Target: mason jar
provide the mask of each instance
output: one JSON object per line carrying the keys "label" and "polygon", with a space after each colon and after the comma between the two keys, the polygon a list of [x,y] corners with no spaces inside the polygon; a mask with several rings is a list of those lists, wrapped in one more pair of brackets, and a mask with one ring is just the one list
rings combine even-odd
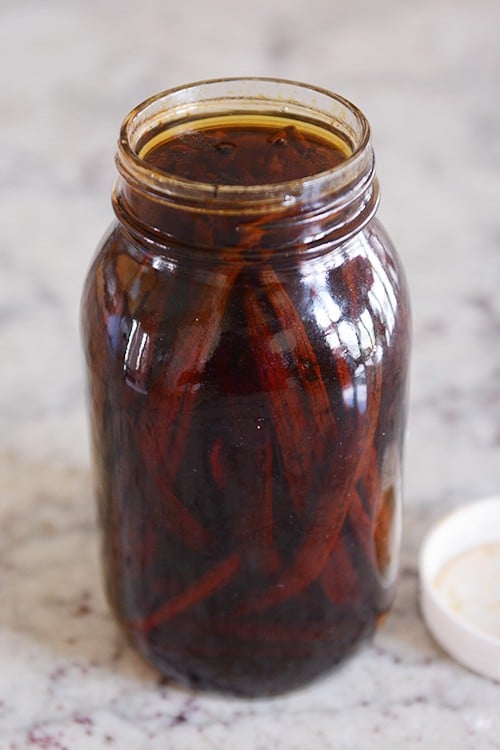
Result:
{"label": "mason jar", "polygon": [[405,422],[409,344],[408,294],[400,261],[376,215],[378,192],[368,121],[352,103],[326,90],[282,80],[249,78],[207,81],[166,91],[140,104],[123,122],[117,152],[118,177],[112,198],[116,220],[104,237],[86,280],[82,307],[96,488],[107,594],[116,618],[132,644],[164,675],[186,684],[248,696],[277,694],[300,686],[333,667],[370,636],[394,597],[401,529],[401,466]]}

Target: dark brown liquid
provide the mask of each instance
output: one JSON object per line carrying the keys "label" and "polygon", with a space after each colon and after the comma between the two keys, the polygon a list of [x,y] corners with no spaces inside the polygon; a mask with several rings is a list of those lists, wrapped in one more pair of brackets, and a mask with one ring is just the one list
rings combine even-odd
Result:
{"label": "dark brown liquid", "polygon": [[[298,244],[286,268],[274,252],[255,259],[267,217],[242,222],[233,238],[222,219],[213,245],[216,214],[166,211],[164,204],[143,196],[137,204],[144,225],[167,226],[173,262],[165,264],[146,239],[132,242],[120,226],[109,236],[88,279],[84,306],[85,335],[90,373],[99,502],[109,597],[119,620],[139,650],[166,675],[195,685],[253,696],[278,693],[303,684],[346,657],[373,629],[392,598],[399,509],[400,452],[403,434],[408,332],[405,286],[381,229],[365,230],[362,243],[352,239],[344,253],[324,251],[311,265],[303,260]],[[292,179],[334,166],[348,156],[348,147],[291,127],[229,125],[145,143],[139,154],[155,166],[188,179],[251,185]],[[290,244],[291,222],[284,221],[274,230],[276,243]],[[253,251],[239,254],[243,237]],[[182,233],[184,242],[178,252],[174,241]]]}
{"label": "dark brown liquid", "polygon": [[236,123],[232,120],[218,125],[184,131],[169,137],[168,130],[158,138],[148,142],[139,155],[145,160],[164,172],[186,179],[216,184],[249,186],[298,180],[334,168],[349,156],[348,146],[332,133],[325,130],[322,138],[320,128],[302,129],[285,119],[269,118],[269,123],[264,119],[259,123]]}

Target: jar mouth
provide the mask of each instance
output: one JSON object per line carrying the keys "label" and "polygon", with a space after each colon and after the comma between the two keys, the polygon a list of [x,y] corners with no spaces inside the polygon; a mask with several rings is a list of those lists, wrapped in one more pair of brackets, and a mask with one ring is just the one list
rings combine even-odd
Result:
{"label": "jar mouth", "polygon": [[[368,121],[356,106],[341,96],[322,88],[283,79],[263,77],[233,77],[207,80],[172,88],[148,98],[132,110],[124,120],[121,128],[116,159],[119,172],[125,180],[158,199],[183,205],[193,210],[230,211],[233,206],[239,214],[264,208],[272,212],[303,204],[310,207],[329,196],[336,196],[339,206],[347,199],[346,191],[350,194],[348,202],[352,201],[351,186],[363,192],[374,179],[374,160]],[[296,179],[255,185],[223,184],[193,180],[164,171],[139,155],[149,136],[180,123],[188,123],[202,116],[214,117],[229,112],[244,115],[280,115],[310,122],[330,133],[335,132],[349,147],[349,153],[341,163],[329,169]]]}

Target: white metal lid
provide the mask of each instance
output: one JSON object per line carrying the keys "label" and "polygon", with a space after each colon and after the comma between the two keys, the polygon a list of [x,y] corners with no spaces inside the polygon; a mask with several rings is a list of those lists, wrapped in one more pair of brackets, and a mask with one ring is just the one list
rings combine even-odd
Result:
{"label": "white metal lid", "polygon": [[420,552],[421,608],[428,627],[439,644],[456,660],[470,669],[484,676],[500,681],[500,497],[491,497],[465,506],[449,514],[432,529],[424,541]]}

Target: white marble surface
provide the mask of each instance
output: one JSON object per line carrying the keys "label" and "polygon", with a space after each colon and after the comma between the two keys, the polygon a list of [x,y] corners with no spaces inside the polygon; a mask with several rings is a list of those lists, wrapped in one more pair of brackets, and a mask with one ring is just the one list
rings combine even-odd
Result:
{"label": "white marble surface", "polygon": [[[411,748],[500,749],[500,686],[464,671],[441,652],[424,629],[417,607],[416,553],[426,530],[446,509],[500,488],[500,57],[498,0],[422,0],[418,3],[360,0],[340,4],[327,0],[254,0],[250,3],[152,0],[137,3],[129,0],[0,0],[0,477],[0,749],[219,750]],[[189,693],[164,684],[123,644],[102,595],[89,473],[78,322],[79,291],[95,245],[111,217],[109,195],[114,173],[112,155],[121,117],[139,100],[170,85],[213,76],[245,73],[291,77],[333,88],[359,103],[372,122],[383,194],[381,214],[402,254],[412,289],[415,326],[412,394],[406,477],[406,517],[402,576],[396,605],[373,643],[327,680],[281,699],[249,702]]]}

